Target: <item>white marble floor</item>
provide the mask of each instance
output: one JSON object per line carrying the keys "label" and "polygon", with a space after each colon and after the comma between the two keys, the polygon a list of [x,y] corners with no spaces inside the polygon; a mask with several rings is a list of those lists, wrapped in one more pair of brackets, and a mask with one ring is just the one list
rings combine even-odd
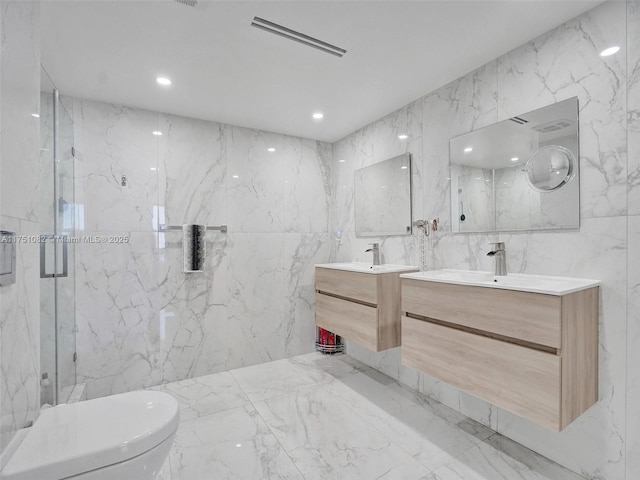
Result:
{"label": "white marble floor", "polygon": [[297,357],[154,387],[173,394],[181,404],[181,423],[169,458],[159,478],[165,480],[351,479],[358,480],[386,479],[413,480],[578,480],[582,478],[452,410],[398,383],[389,377],[345,355],[329,356],[313,353]]}

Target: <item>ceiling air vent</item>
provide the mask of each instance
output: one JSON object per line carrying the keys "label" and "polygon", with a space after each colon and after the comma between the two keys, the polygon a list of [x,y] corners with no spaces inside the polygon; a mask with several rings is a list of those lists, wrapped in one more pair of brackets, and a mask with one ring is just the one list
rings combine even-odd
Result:
{"label": "ceiling air vent", "polygon": [[528,121],[520,117],[516,117],[518,116],[508,119],[510,120],[521,125],[524,124],[528,123]]}
{"label": "ceiling air vent", "polygon": [[191,7],[195,7],[197,5],[198,1],[199,0],[174,0],[175,2],[183,4]]}
{"label": "ceiling air vent", "polygon": [[[305,34],[301,33],[267,20],[255,16],[250,25],[263,30],[303,44],[336,56],[341,57],[348,52],[346,50],[338,47]],[[186,1],[184,0],[175,0],[178,1]]]}

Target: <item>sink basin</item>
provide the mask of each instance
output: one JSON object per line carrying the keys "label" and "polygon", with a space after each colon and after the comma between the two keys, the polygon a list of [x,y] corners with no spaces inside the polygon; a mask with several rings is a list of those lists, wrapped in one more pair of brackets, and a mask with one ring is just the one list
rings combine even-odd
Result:
{"label": "sink basin", "polygon": [[377,274],[387,273],[406,272],[418,270],[418,267],[412,266],[388,264],[380,265],[373,265],[369,263],[359,262],[348,262],[344,263],[315,264],[316,267],[343,270],[366,273]]}
{"label": "sink basin", "polygon": [[492,272],[444,269],[439,270],[402,274],[400,278],[408,278],[418,280],[493,288],[539,293],[560,296],[597,286],[601,283],[597,280],[550,276],[521,274],[509,274],[505,276],[494,276]]}

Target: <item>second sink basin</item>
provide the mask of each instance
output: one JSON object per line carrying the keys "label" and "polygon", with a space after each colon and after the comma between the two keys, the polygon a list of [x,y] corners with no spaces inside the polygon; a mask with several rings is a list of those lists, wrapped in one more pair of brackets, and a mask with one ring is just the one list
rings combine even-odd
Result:
{"label": "second sink basin", "polygon": [[494,288],[522,291],[555,295],[564,295],[599,285],[600,281],[596,280],[564,277],[522,274],[509,274],[505,276],[495,276],[490,272],[447,269],[403,274],[400,277],[419,280]]}

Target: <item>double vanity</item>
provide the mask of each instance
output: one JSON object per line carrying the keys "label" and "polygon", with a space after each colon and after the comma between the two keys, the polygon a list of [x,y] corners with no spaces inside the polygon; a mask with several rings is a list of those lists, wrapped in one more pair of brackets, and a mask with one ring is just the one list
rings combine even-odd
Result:
{"label": "double vanity", "polygon": [[558,277],[512,274],[497,277],[490,273],[455,270],[418,271],[415,267],[392,265],[374,266],[358,263],[316,265],[316,324],[375,352],[401,346],[403,364],[430,375],[542,426],[557,431],[562,430],[598,400],[598,345],[599,281]]}

